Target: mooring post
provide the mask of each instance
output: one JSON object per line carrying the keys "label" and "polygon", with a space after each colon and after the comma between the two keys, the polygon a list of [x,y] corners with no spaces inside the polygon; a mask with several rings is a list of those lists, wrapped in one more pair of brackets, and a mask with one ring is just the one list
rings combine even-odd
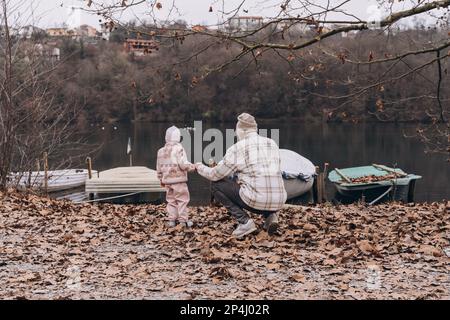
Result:
{"label": "mooring post", "polygon": [[415,200],[415,190],[416,180],[411,180],[409,184],[408,197],[407,199],[408,203],[413,203]]}
{"label": "mooring post", "polygon": [[87,167],[88,171],[88,175],[89,179],[92,179],[92,161],[91,157],[87,157],[86,160]]}
{"label": "mooring post", "polygon": [[313,193],[314,203],[317,204],[321,203],[320,188],[319,184],[320,178],[320,170],[318,166],[315,167],[316,171],[316,175],[314,179],[313,188]]}
{"label": "mooring post", "polygon": [[324,166],[324,170],[322,176],[322,196],[323,202],[327,202],[328,201],[326,189],[326,181],[328,173],[329,163],[325,163]]}
{"label": "mooring post", "polygon": [[[92,161],[91,157],[87,157],[86,160],[88,172],[88,176],[89,180],[92,179]],[[89,193],[88,198],[90,200],[94,200],[94,195],[93,193]]]}
{"label": "mooring post", "polygon": [[127,151],[127,155],[129,155],[129,166],[132,167],[133,165],[132,152],[131,137],[129,137],[128,140]]}
{"label": "mooring post", "polygon": [[48,153],[46,152],[45,151],[43,155],[44,167],[44,189],[46,194],[48,194]]}

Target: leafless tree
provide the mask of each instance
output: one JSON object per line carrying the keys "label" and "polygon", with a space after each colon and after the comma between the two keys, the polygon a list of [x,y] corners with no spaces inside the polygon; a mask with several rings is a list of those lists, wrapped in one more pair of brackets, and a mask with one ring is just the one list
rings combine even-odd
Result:
{"label": "leafless tree", "polygon": [[27,5],[27,1],[15,1],[1,0],[0,5],[0,26],[1,30],[0,45],[0,161],[0,189],[4,189],[9,186],[8,177],[12,172],[23,174],[34,170],[37,166],[36,161],[42,158],[43,151],[55,160],[54,167],[64,167],[72,159],[69,151],[79,146],[74,135],[72,123],[76,116],[76,109],[68,103],[59,101],[55,91],[60,83],[56,83],[52,77],[53,73],[58,67],[58,63],[46,51],[42,43],[35,41],[30,37],[21,35],[21,24],[14,19],[23,8]]}

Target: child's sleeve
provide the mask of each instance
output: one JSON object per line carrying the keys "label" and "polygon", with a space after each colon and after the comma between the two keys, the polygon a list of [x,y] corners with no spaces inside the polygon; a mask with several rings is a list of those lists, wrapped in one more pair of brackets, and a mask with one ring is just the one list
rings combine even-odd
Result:
{"label": "child's sleeve", "polygon": [[179,152],[178,150],[177,161],[179,166],[182,171],[191,171],[195,170],[195,166],[187,160],[187,156],[185,151],[184,148],[180,148]]}

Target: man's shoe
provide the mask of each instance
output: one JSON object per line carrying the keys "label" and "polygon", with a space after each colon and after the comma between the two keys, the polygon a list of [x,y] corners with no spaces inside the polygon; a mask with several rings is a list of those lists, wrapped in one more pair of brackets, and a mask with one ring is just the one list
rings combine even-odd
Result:
{"label": "man's shoe", "polygon": [[193,222],[189,220],[186,222],[181,222],[179,223],[182,227],[187,228],[192,228],[193,226]]}
{"label": "man's shoe", "polygon": [[176,226],[176,221],[170,221],[167,223],[167,227],[172,228]]}
{"label": "man's shoe", "polygon": [[278,229],[279,227],[278,217],[278,213],[272,213],[265,219],[264,228],[268,233],[270,235],[274,234]]}
{"label": "man's shoe", "polygon": [[257,229],[255,224],[253,220],[251,219],[250,218],[246,224],[240,224],[232,234],[233,236],[237,238],[241,238],[256,231]]}

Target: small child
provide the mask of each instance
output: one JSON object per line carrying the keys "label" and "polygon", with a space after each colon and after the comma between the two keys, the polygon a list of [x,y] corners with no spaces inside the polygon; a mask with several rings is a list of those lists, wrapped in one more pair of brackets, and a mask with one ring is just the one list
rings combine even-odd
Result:
{"label": "small child", "polygon": [[166,142],[165,146],[158,150],[157,159],[157,174],[162,186],[166,188],[166,196],[168,216],[169,221],[168,226],[172,227],[176,226],[177,221],[182,225],[186,227],[192,227],[193,223],[189,219],[187,206],[190,200],[189,190],[187,184],[188,179],[187,172],[195,171],[195,166],[187,160],[186,152],[180,142],[181,138],[180,130],[177,127],[173,126],[167,129],[165,138]]}

